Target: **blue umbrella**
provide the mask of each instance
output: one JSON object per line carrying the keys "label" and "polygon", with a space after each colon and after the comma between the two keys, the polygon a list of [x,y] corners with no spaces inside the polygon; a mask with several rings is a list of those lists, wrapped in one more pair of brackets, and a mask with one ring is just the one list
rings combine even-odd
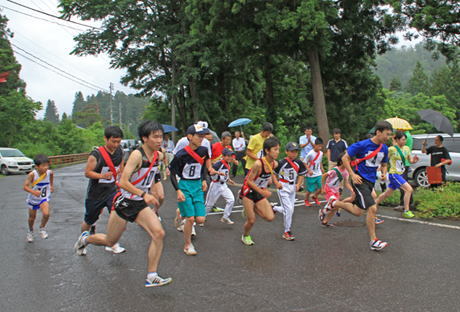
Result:
{"label": "blue umbrella", "polygon": [[164,130],[164,134],[165,133],[175,132],[179,130],[178,129],[170,125],[164,124],[162,124]]}
{"label": "blue umbrella", "polygon": [[235,127],[242,126],[248,124],[252,122],[252,120],[248,118],[240,118],[238,119],[233,121],[227,126],[230,127]]}

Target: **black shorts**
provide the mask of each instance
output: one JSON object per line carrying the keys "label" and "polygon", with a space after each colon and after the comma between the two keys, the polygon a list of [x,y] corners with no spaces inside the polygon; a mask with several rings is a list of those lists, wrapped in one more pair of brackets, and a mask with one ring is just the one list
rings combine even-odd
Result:
{"label": "black shorts", "polygon": [[91,199],[87,198],[85,201],[85,209],[84,222],[87,224],[92,225],[98,220],[99,216],[104,208],[106,206],[109,212],[109,214],[112,207],[113,201],[114,195],[115,197],[116,191],[105,198],[100,200],[98,199]]}
{"label": "black shorts", "polygon": [[130,222],[134,222],[140,212],[144,209],[149,207],[144,200],[131,200],[124,197],[120,195],[116,200],[114,204],[114,209],[119,217]]}
{"label": "black shorts", "polygon": [[154,184],[155,184],[161,181],[161,175],[159,172],[155,174],[154,179]]}
{"label": "black shorts", "polygon": [[251,189],[244,197],[245,197],[251,200],[255,203],[259,202],[260,201],[265,198],[265,197],[260,194],[257,192]]}
{"label": "black shorts", "polygon": [[374,188],[374,183],[371,182],[361,177],[363,182],[360,184],[356,184],[352,183],[352,186],[356,196],[354,201],[353,203],[360,208],[364,210],[366,210],[370,207],[374,205],[375,205],[375,201],[372,195],[372,192]]}

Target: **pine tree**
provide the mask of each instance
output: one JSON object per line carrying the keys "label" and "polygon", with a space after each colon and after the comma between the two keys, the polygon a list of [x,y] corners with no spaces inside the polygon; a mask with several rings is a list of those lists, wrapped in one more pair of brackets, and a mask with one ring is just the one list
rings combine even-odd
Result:
{"label": "pine tree", "polygon": [[389,88],[392,91],[401,91],[402,87],[402,85],[400,79],[396,77],[395,77],[391,80]]}
{"label": "pine tree", "polygon": [[429,91],[429,81],[428,77],[425,73],[423,68],[420,62],[417,62],[417,63],[414,69],[412,76],[408,82],[408,84],[406,88],[406,91],[414,95],[418,94],[419,93],[423,93],[428,95]]}
{"label": "pine tree", "polygon": [[57,108],[54,101],[52,100],[48,100],[45,113],[44,120],[54,123],[58,123],[59,121],[59,115],[57,111]]}

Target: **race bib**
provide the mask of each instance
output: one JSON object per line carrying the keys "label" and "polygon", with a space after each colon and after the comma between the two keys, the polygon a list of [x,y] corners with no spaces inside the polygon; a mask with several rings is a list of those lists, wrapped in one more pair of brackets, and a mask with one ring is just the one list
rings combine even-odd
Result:
{"label": "race bib", "polygon": [[[376,156],[367,160],[366,161],[366,166],[369,167],[373,167],[378,168],[380,165],[384,157],[384,153],[382,152],[378,152]],[[372,151],[370,151],[364,156],[366,156],[372,153]]]}

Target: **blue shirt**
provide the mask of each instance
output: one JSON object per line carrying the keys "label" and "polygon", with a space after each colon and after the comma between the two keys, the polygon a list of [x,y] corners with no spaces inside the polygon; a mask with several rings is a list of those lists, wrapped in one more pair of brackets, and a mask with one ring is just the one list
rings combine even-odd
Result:
{"label": "blue shirt", "polygon": [[[359,164],[357,173],[365,179],[375,184],[376,178],[376,173],[378,168],[380,167],[381,163],[388,163],[388,148],[384,143],[382,147],[376,156],[370,159],[364,161]],[[360,159],[365,157],[370,154],[380,146],[371,141],[371,139],[367,139],[353,144],[348,148],[347,152],[350,157],[356,157],[356,159]],[[354,168],[352,169],[356,172]]]}
{"label": "blue shirt", "polygon": [[[307,154],[313,149],[313,145],[316,139],[316,137],[312,135],[311,134],[310,141],[312,142],[307,144],[301,151],[300,159],[304,159]],[[299,138],[299,144],[306,144],[308,141],[307,137],[308,136],[304,135]]]}

